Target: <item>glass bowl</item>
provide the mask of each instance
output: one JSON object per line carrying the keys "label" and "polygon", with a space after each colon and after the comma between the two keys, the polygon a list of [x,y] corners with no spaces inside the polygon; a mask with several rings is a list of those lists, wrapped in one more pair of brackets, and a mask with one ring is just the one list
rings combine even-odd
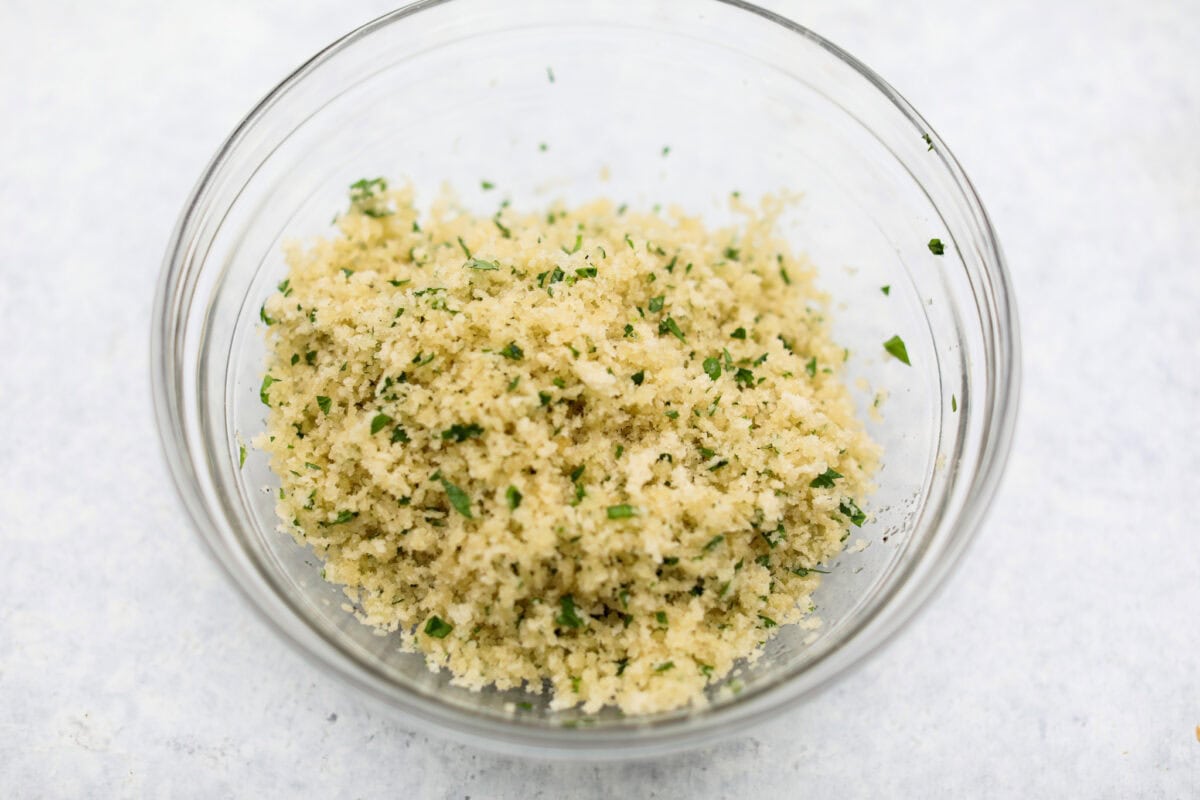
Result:
{"label": "glass bowl", "polygon": [[[332,679],[345,681],[412,720],[501,750],[594,757],[658,754],[728,734],[796,704],[864,659],[900,629],[945,580],[979,525],[1000,477],[1012,435],[1018,395],[1018,333],[1009,279],[991,223],[967,178],[942,141],[901,97],[869,69],[818,36],[780,17],[740,2],[601,2],[444,0],[416,3],[364,26],[313,57],[255,107],[219,150],[189,198],[171,240],[158,290],[152,340],[154,400],[166,456],[190,518],[219,563],[261,616]],[[319,560],[278,530],[272,499],[277,482],[249,441],[265,424],[259,396],[265,353],[258,308],[284,274],[283,242],[327,234],[353,180],[380,175],[412,182],[425,202],[448,182],[468,206],[490,214],[502,197],[521,209],[607,197],[645,208],[676,203],[716,224],[730,221],[729,194],[753,201],[767,193],[803,193],[783,219],[781,232],[818,265],[821,288],[830,295],[834,337],[850,350],[846,376],[884,457],[866,522],[816,593],[819,635],[784,627],[759,660],[709,692],[707,705],[642,717],[549,710],[546,695],[462,689],[353,618],[341,589],[321,581]],[[906,341],[911,367],[886,354],[882,343],[897,334]],[[944,242],[944,255],[930,252],[933,237]]]}

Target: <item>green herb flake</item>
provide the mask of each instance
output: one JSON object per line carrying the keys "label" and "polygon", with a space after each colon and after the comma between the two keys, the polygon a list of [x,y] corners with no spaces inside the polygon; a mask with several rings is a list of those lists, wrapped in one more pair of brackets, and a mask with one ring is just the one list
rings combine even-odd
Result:
{"label": "green herb flake", "polygon": [[898,334],[884,342],[883,346],[886,351],[894,357],[906,365],[912,366],[905,344]]}
{"label": "green herb flake", "polygon": [[664,157],[668,156],[671,150],[671,146],[664,146],[661,152],[663,157]]}
{"label": "green herb flake", "polygon": [[631,323],[624,326],[624,338],[629,338],[634,336],[634,329]]}
{"label": "green herb flake", "polygon": [[826,574],[830,574],[828,570],[824,570],[813,567],[799,567],[791,570],[792,573],[800,577],[806,577],[811,573]]}
{"label": "green herb flake", "polygon": [[855,527],[861,527],[866,519],[866,514],[857,505],[853,499],[848,498],[839,504],[839,512],[846,516]]}
{"label": "green herb flake", "polygon": [[703,369],[710,379],[714,381],[718,380],[722,374],[721,361],[718,357],[708,357],[703,362]]}
{"label": "green herb flake", "polygon": [[633,518],[640,515],[641,511],[637,507],[627,504],[619,504],[606,507],[607,519],[613,520]]}
{"label": "green herb flake", "polygon": [[347,510],[340,510],[332,522],[325,523],[326,526],[334,526],[344,524],[350,522],[358,516],[358,512],[354,512]]}
{"label": "green herb flake", "polygon": [[473,257],[471,252],[461,236],[457,236],[457,241],[459,245],[465,254],[467,259],[472,259]]}
{"label": "green herb flake", "polygon": [[666,417],[673,420],[678,419],[680,415],[679,411],[671,409],[665,412]]}
{"label": "green herb flake", "polygon": [[316,358],[317,354],[316,351],[307,351],[304,358],[306,365],[313,366],[315,365]]}
{"label": "green herb flake", "polygon": [[777,626],[777,622],[769,617],[768,617],[759,613],[758,617],[762,621],[764,628],[772,628]]}
{"label": "green herb flake", "polygon": [[515,361],[519,361],[523,359],[524,353],[521,347],[514,342],[511,342],[500,350],[499,354],[505,358]]}
{"label": "green herb flake", "polygon": [[675,667],[673,661],[669,661],[656,666],[654,671],[657,673],[665,672]]}
{"label": "green herb flake", "polygon": [[813,488],[833,488],[835,480],[845,477],[830,467],[811,481],[809,485]]}
{"label": "green herb flake", "polygon": [[517,375],[508,384],[506,390],[508,392],[514,391],[518,388],[520,381],[521,376]]}
{"label": "green herb flake", "polygon": [[443,487],[453,508],[466,518],[473,519],[471,508],[470,498],[462,489],[446,480],[438,474],[437,479]]}
{"label": "green herb flake", "polygon": [[815,377],[817,370],[817,360],[814,355],[805,365],[805,371],[809,377]]}
{"label": "green herb flake", "polygon": [[732,247],[728,247],[723,251],[724,258],[734,261],[740,261],[740,250]]}
{"label": "green herb flake", "polygon": [[665,611],[657,611],[655,614],[655,618],[659,625],[666,627],[669,625],[668,617]]}
{"label": "green herb flake", "polygon": [[792,285],[792,281],[786,269],[781,266],[779,271],[781,279],[783,280],[786,285]]}
{"label": "green herb flake", "polygon": [[624,240],[627,245],[632,249],[636,250],[635,245],[627,232],[624,236]]}
{"label": "green herb flake", "polygon": [[444,621],[439,617],[435,615],[429,618],[424,628],[424,633],[432,638],[443,639],[453,631],[453,625]]}
{"label": "green herb flake", "polygon": [[752,388],[755,384],[755,377],[752,371],[743,367],[738,367],[735,376],[735,383],[747,388]]}
{"label": "green herb flake", "polygon": [[442,432],[440,437],[444,440],[451,440],[460,443],[472,438],[480,438],[485,431],[482,427],[475,423],[463,424],[457,423]]}
{"label": "green herb flake", "polygon": [[281,381],[268,374],[264,376],[260,389],[260,400],[265,405],[270,406],[269,393],[269,389],[272,384]]}
{"label": "green herb flake", "polygon": [[656,312],[661,312],[663,308],[665,299],[665,295],[660,295],[650,299],[648,306],[648,310],[653,313]]}
{"label": "green herb flake", "polygon": [[239,470],[243,467],[246,459],[247,453],[246,448],[244,444],[239,444]]}
{"label": "green herb flake", "polygon": [[631,380],[635,385],[639,386],[643,385],[645,374],[644,370],[636,372],[631,376]]}
{"label": "green herb flake", "polygon": [[555,83],[555,75],[551,66],[547,66],[546,70],[549,83]]}
{"label": "green herb flake", "polygon": [[584,625],[584,621],[577,615],[573,595],[563,595],[560,599],[560,612],[555,618],[555,623],[561,626],[574,629],[578,629]]}
{"label": "green herb flake", "polygon": [[464,263],[464,267],[470,269],[480,271],[496,271],[500,269],[500,265],[496,262],[483,260],[469,257],[469,260]]}
{"label": "green herb flake", "polygon": [[891,287],[890,285],[883,285],[880,290],[885,296],[889,296]]}
{"label": "green herb flake", "polygon": [[680,342],[686,342],[685,337],[678,325],[672,317],[669,316],[659,323],[658,329],[659,335],[669,333],[677,338]]}
{"label": "green herb flake", "polygon": [[275,324],[276,320],[268,316],[265,311],[265,302],[260,308],[260,319],[265,325],[270,326]]}
{"label": "green herb flake", "polygon": [[324,396],[316,396],[316,403],[323,414],[328,415],[331,408],[331,398]]}
{"label": "green herb flake", "polygon": [[569,250],[565,247],[560,247],[566,255],[572,255],[578,252],[582,245],[582,234],[577,234],[573,247]]}
{"label": "green herb flake", "polygon": [[401,426],[397,426],[392,430],[391,441],[393,443],[410,443],[410,438],[405,429]]}
{"label": "green herb flake", "polygon": [[523,496],[519,490],[514,486],[510,485],[506,490],[506,498],[509,509],[514,510],[518,508],[522,502]]}
{"label": "green herb flake", "polygon": [[704,545],[703,550],[705,552],[710,552],[720,545],[725,539],[724,535],[720,534],[715,536],[708,542]]}
{"label": "green herb flake", "polygon": [[934,147],[930,134],[926,132],[922,134],[922,139],[927,145],[927,151],[933,151]]}
{"label": "green herb flake", "polygon": [[388,414],[379,413],[372,420],[370,430],[371,434],[374,435],[393,422],[393,420]]}
{"label": "green herb flake", "polygon": [[928,247],[931,253],[938,256],[943,255],[945,250],[943,242],[938,238],[931,238],[928,243]]}
{"label": "green herb flake", "polygon": [[747,337],[747,333],[744,327],[739,327],[730,334],[730,337],[734,339],[745,340]]}
{"label": "green herb flake", "polygon": [[952,394],[951,401],[951,407],[952,413],[956,413],[958,409],[958,405],[956,395]]}
{"label": "green herb flake", "polygon": [[491,190],[495,188],[495,184],[487,180],[481,180],[481,189],[485,191]]}

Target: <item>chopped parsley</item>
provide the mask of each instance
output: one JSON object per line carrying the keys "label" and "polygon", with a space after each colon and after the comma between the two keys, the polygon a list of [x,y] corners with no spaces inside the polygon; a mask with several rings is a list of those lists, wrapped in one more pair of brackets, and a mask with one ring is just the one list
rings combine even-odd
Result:
{"label": "chopped parsley", "polygon": [[785,284],[790,286],[793,283],[786,269],[781,266],[779,271],[781,278]]}
{"label": "chopped parsley", "polygon": [[922,134],[922,139],[927,145],[927,151],[933,151],[934,147],[930,134],[926,132]]}
{"label": "chopped parsley", "polygon": [[744,327],[739,327],[730,334],[730,337],[734,339],[745,340],[747,337],[747,333]]}
{"label": "chopped parsley", "polygon": [[662,150],[662,156],[664,157],[668,156],[671,150],[671,146],[664,146]]}
{"label": "chopped parsley", "polygon": [[265,405],[270,406],[269,395],[269,388],[274,383],[279,382],[279,380],[268,374],[264,376],[260,389],[260,400]]}
{"label": "chopped parsley", "polygon": [[559,626],[575,629],[582,627],[585,623],[576,613],[574,600],[572,595],[563,595],[560,599],[560,613],[556,616],[555,621]]}
{"label": "chopped parsley", "polygon": [[886,296],[890,295],[890,289],[891,289],[890,285],[883,285],[880,290]]}
{"label": "chopped parsley", "polygon": [[712,538],[709,542],[707,542],[703,548],[703,552],[711,552],[724,541],[724,535],[718,534]]}
{"label": "chopped parsley", "polygon": [[547,66],[546,70],[549,83],[555,83],[555,75],[551,66]]}
{"label": "chopped parsley", "polygon": [[805,371],[809,377],[815,377],[817,370],[817,360],[814,355],[805,365]]}
{"label": "chopped parsley", "polygon": [[764,628],[772,628],[777,626],[777,622],[771,618],[761,614],[759,614],[758,617],[762,621]]}
{"label": "chopped parsley", "polygon": [[506,500],[510,510],[514,510],[518,508],[522,502],[523,496],[515,486],[509,485],[506,491]]}
{"label": "chopped parsley", "polygon": [[457,423],[442,432],[440,437],[444,440],[452,440],[459,443],[466,441],[468,439],[481,437],[484,432],[483,428],[475,423],[463,424]]}
{"label": "chopped parsley", "polygon": [[635,385],[639,386],[643,385],[645,374],[644,370],[636,372],[631,376],[631,380]]}
{"label": "chopped parsley", "polygon": [[619,504],[606,507],[607,518],[611,520],[632,518],[640,515],[641,511],[634,506],[627,504]]}
{"label": "chopped parsley", "polygon": [[792,573],[800,577],[806,577],[811,573],[830,574],[828,570],[824,570],[814,567],[799,567],[791,570]]}
{"label": "chopped parsley", "polygon": [[809,485],[813,488],[832,488],[836,480],[842,478],[843,476],[830,467],[811,481]]}
{"label": "chopped parsley", "polygon": [[569,250],[565,247],[561,248],[565,254],[572,255],[576,253],[580,250],[582,243],[582,234],[577,234],[573,247]]}
{"label": "chopped parsley", "polygon": [[374,435],[393,422],[393,420],[388,414],[379,413],[372,420],[370,430],[371,434]]}
{"label": "chopped parsley", "polygon": [[952,394],[951,401],[951,408],[952,412],[957,412],[958,408],[957,400],[956,395]]}
{"label": "chopped parsley", "polygon": [[673,661],[668,661],[655,667],[655,672],[658,673],[665,672],[675,667]]}
{"label": "chopped parsley", "polygon": [[331,407],[331,398],[324,396],[318,396],[316,398],[316,402],[319,408],[325,415],[329,414]]}
{"label": "chopped parsley", "polygon": [[727,247],[723,254],[726,259],[734,261],[740,261],[740,250],[732,247]]}
{"label": "chopped parsley", "polygon": [[495,188],[495,184],[487,180],[481,180],[481,189],[485,191],[491,190]]}
{"label": "chopped parsley", "polygon": [[658,623],[666,628],[669,624],[668,617],[665,611],[657,611],[655,614],[655,618]]}
{"label": "chopped parsley", "polygon": [[846,516],[855,527],[861,527],[866,518],[866,514],[857,505],[853,499],[848,498],[839,504],[839,512]]}
{"label": "chopped parsley", "polygon": [[246,459],[247,453],[246,448],[244,444],[239,444],[239,469],[243,467]]}
{"label": "chopped parsley", "polygon": [[392,431],[391,440],[392,443],[409,443],[410,439],[405,429],[401,426],[397,425]]}
{"label": "chopped parsley", "polygon": [[260,308],[260,318],[263,323],[268,326],[275,324],[276,320],[268,316],[265,311],[265,302]]}
{"label": "chopped parsley", "polygon": [[682,342],[686,341],[685,337],[678,325],[672,317],[668,316],[659,323],[658,330],[660,335],[668,333],[674,336]]}
{"label": "chopped parsley", "polygon": [[340,510],[333,521],[322,524],[327,527],[339,525],[347,523],[358,517],[358,512],[354,512],[347,510]]}
{"label": "chopped parsley", "polygon": [[468,256],[469,260],[464,263],[465,268],[481,271],[496,271],[500,269],[500,265],[496,262],[483,260],[476,258],[472,258]]}
{"label": "chopped parsley", "polygon": [[932,254],[940,256],[944,254],[944,243],[938,238],[931,238],[928,243],[928,248]]}
{"label": "chopped parsley", "polygon": [[755,377],[752,371],[743,367],[739,367],[735,374],[735,382],[740,385],[747,388],[753,387],[755,384]]}
{"label": "chopped parsley", "polygon": [[424,628],[424,633],[432,638],[443,639],[453,631],[453,625],[444,621],[439,617],[435,615],[429,618]]}
{"label": "chopped parsley", "polygon": [[663,308],[665,299],[665,295],[660,295],[650,299],[648,305],[648,310],[651,312],[660,312]]}
{"label": "chopped parsley", "polygon": [[722,372],[720,359],[716,357],[708,357],[703,362],[703,370],[713,382],[720,378]]}
{"label": "chopped parsley", "polygon": [[472,253],[461,236],[457,236],[457,241],[459,245],[465,254],[467,259],[473,259]]}
{"label": "chopped parsley", "polygon": [[524,353],[521,347],[514,342],[511,342],[499,351],[500,355],[510,360],[519,361],[523,359]]}
{"label": "chopped parsley", "polygon": [[449,500],[453,508],[466,518],[473,519],[471,509],[470,498],[462,489],[448,481],[438,473],[436,479],[440,482],[447,494]]}
{"label": "chopped parsley", "polygon": [[883,347],[887,352],[906,365],[911,366],[905,343],[897,334],[884,342]]}

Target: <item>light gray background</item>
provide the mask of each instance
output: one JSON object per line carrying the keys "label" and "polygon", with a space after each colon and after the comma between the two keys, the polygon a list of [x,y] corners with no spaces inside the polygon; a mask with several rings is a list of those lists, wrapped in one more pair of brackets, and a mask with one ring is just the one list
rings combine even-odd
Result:
{"label": "light gray background", "polygon": [[7,797],[703,797],[1196,797],[1200,790],[1200,554],[1195,512],[1200,486],[1200,4],[1193,0],[925,2],[780,0],[771,5],[827,36],[882,73],[923,112],[965,165],[994,217],[1014,273],[1024,328],[1025,386],[1017,444],[994,510],[960,572],[917,623],[865,668],[802,708],[716,747],[653,762],[585,766],[518,761],[417,735],[318,674],[252,616],[186,527],[159,454],[147,386],[151,295],[170,228],[195,176],[241,115],[295,65],[340,34],[388,9],[386,2],[190,3],[149,0],[70,4],[6,0],[0,8],[0,519],[5,578],[0,611],[0,795]]}

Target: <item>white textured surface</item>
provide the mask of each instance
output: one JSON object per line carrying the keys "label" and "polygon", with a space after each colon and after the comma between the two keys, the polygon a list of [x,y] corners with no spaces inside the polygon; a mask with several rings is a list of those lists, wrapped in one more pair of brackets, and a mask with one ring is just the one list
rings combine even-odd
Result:
{"label": "white textured surface", "polygon": [[200,168],[242,113],[290,69],[336,35],[385,10],[385,3],[126,2],[61,4],[8,1],[0,9],[0,526],[7,577],[0,617],[0,788],[5,797],[63,796],[564,797],[655,796],[1196,797],[1200,785],[1200,542],[1194,521],[1200,476],[1200,4],[1180,1],[908,3],[779,0],[772,4],[866,60],[921,109],[963,162],[994,217],[1014,273],[1024,326],[1026,378],[1018,441],[996,508],[960,572],[918,622],[868,666],[804,707],[716,747],[663,760],[598,767],[521,762],[419,736],[327,681],[253,618],[186,528],[163,466],[151,420],[147,343],[152,290],[171,224]]}

